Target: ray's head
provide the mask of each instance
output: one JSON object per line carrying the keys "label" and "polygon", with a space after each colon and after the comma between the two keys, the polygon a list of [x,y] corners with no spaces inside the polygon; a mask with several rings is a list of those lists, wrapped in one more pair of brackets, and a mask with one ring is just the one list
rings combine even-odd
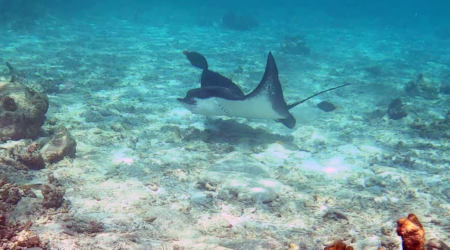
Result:
{"label": "ray's head", "polygon": [[177,98],[178,101],[187,109],[193,113],[195,113],[197,106],[197,102],[194,98],[190,99],[186,97],[184,98]]}
{"label": "ray's head", "polygon": [[185,97],[183,98],[177,98],[178,101],[186,108],[190,111],[195,114],[201,114],[202,105],[203,101],[207,99],[209,96],[207,92],[205,89],[199,88],[197,89],[192,89],[187,92]]}

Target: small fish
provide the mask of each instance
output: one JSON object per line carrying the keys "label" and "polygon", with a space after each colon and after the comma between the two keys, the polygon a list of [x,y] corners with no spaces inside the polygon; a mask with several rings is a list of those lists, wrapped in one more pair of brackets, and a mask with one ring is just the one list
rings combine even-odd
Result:
{"label": "small fish", "polygon": [[42,190],[44,185],[45,184],[39,183],[33,183],[35,184],[30,184],[22,185],[20,188],[24,190],[29,189],[33,189]]}
{"label": "small fish", "polygon": [[133,241],[137,238],[137,236],[133,234],[123,233],[125,234],[121,234],[120,236],[121,238],[126,239]]}
{"label": "small fish", "polygon": [[326,101],[323,101],[321,102],[316,106],[320,109],[326,112],[330,112],[336,109],[336,106],[335,105],[331,103]]}
{"label": "small fish", "polygon": [[144,217],[143,220],[148,223],[150,223],[154,222],[157,218],[158,217],[151,216],[147,216],[149,217]]}
{"label": "small fish", "polygon": [[7,66],[11,74],[14,74],[15,72],[15,71],[12,65],[8,62],[6,62],[6,66]]}

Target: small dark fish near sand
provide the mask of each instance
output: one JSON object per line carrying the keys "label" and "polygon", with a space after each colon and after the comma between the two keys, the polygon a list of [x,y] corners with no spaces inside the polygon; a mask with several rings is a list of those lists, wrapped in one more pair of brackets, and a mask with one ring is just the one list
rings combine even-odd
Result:
{"label": "small dark fish near sand", "polygon": [[20,188],[24,190],[27,189],[31,189],[42,190],[44,188],[44,184],[40,183],[36,183],[34,184],[30,184],[22,185]]}
{"label": "small dark fish near sand", "polygon": [[320,109],[326,112],[330,112],[336,109],[336,106],[333,104],[327,101],[323,101],[321,102],[316,106]]}

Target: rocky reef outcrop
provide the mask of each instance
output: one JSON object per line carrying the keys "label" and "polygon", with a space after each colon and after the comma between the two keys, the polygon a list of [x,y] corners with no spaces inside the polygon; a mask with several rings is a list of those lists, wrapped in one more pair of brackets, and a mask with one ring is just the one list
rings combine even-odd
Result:
{"label": "rocky reef outcrop", "polygon": [[431,100],[436,99],[439,97],[439,84],[438,84],[431,79],[426,77],[421,73],[420,73],[415,80],[412,80],[408,82],[405,86],[405,90],[409,95],[414,96],[420,96],[424,98],[425,99]]}
{"label": "rocky reef outcrop", "polygon": [[3,239],[0,242],[0,249],[32,249],[36,250],[41,249],[45,249],[45,244],[42,242],[37,234],[30,230],[31,225],[32,227],[31,221],[24,224],[8,220],[7,216],[6,216],[0,212],[0,239]]}
{"label": "rocky reef outcrop", "polygon": [[61,160],[65,157],[75,158],[76,150],[76,142],[74,138],[70,134],[64,126],[59,126],[53,133],[49,141],[42,147],[40,151],[45,162],[51,164],[55,163]]}
{"label": "rocky reef outcrop", "polygon": [[231,30],[246,31],[256,27],[260,24],[259,23],[255,17],[250,15],[245,14],[243,15],[236,14],[235,12],[229,11],[222,17],[222,23],[224,27]]}
{"label": "rocky reef outcrop", "polygon": [[30,90],[23,84],[16,82],[0,82],[0,140],[16,140],[36,137],[45,121],[45,115],[49,106],[49,102],[47,96],[42,93],[37,93]]}
{"label": "rocky reef outcrop", "polygon": [[20,201],[22,197],[36,197],[36,195],[30,190],[24,190],[20,188],[17,184],[13,183],[10,182],[6,176],[0,176],[0,214],[1,212],[5,213],[13,210],[14,206]]}
{"label": "rocky reef outcrop", "polygon": [[311,51],[310,47],[306,44],[305,39],[305,35],[298,35],[294,36],[286,36],[280,44],[280,47],[283,52],[296,55],[309,55]]}
{"label": "rocky reef outcrop", "polygon": [[24,170],[40,170],[51,164],[57,163],[66,157],[75,158],[76,154],[76,141],[70,134],[65,127],[61,126],[51,132],[50,137],[42,137],[35,141],[29,140],[31,139],[24,140],[0,147],[0,164],[5,164],[14,168]]}

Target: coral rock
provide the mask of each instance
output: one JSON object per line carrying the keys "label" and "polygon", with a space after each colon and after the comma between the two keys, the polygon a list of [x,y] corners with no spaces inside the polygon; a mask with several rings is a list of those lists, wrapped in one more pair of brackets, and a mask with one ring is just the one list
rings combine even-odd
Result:
{"label": "coral rock", "polygon": [[25,224],[17,223],[13,223],[9,222],[5,214],[0,214],[0,249],[43,249],[40,247],[45,247],[43,243],[40,240],[37,234],[28,230],[31,226],[31,221]]}
{"label": "coral rock", "polygon": [[450,250],[450,246],[444,242],[436,239],[431,239],[427,244],[427,249],[430,250],[436,249],[439,250]]}
{"label": "coral rock", "polygon": [[232,30],[246,31],[258,26],[259,24],[255,17],[248,15],[239,15],[231,11],[228,11],[222,18],[222,22],[224,27]]}
{"label": "coral rock", "polygon": [[42,194],[44,197],[42,203],[45,208],[60,208],[64,201],[63,195],[64,197],[65,192],[65,188],[63,187],[58,187],[51,184],[44,184],[42,190]]}
{"label": "coral rock", "polygon": [[425,250],[425,232],[422,226],[417,217],[413,214],[409,214],[407,218],[402,218],[398,220],[397,225],[398,225],[397,230],[397,234],[402,237],[402,246],[403,250]]}
{"label": "coral rock", "polygon": [[12,241],[15,241],[18,246],[23,247],[32,247],[37,246],[40,244],[40,240],[37,234],[33,232],[23,230],[16,235],[18,236],[13,237]]}
{"label": "coral rock", "polygon": [[400,98],[396,98],[398,99],[394,99],[389,105],[388,111],[387,112],[390,119],[397,120],[401,119],[407,116],[407,114],[404,110],[404,106]]}
{"label": "coral rock", "polygon": [[3,108],[7,111],[16,111],[17,107],[17,103],[16,105],[14,98],[8,96],[3,98],[2,103]]}
{"label": "coral rock", "polygon": [[41,93],[34,93],[27,89],[23,84],[15,82],[0,82],[0,139],[11,139],[16,140],[36,137],[45,120],[45,114],[48,108],[48,99],[46,95]]}
{"label": "coral rock", "polygon": [[15,205],[20,201],[21,197],[20,190],[18,186],[14,184],[9,183],[9,181],[5,176],[1,176],[3,177],[0,177],[0,203],[4,203],[12,205]]}
{"label": "coral rock", "polygon": [[0,200],[3,201],[8,204],[16,205],[20,200],[22,196],[21,196],[19,187],[18,187],[14,184],[9,183],[2,185],[0,188]]}
{"label": "coral rock", "polygon": [[283,52],[292,54],[297,55],[309,55],[311,51],[309,46],[306,44],[304,35],[299,35],[295,36],[289,36],[285,37],[283,41],[281,42],[280,47]]}
{"label": "coral rock", "polygon": [[411,124],[411,127],[417,131],[421,137],[429,139],[439,140],[440,139],[446,138],[450,138],[450,112],[446,114],[446,118],[444,119],[436,119],[432,121],[429,123],[423,123],[422,124],[420,120],[415,120],[413,124]]}
{"label": "coral rock", "polygon": [[380,65],[377,65],[373,66],[365,67],[364,70],[369,73],[373,75],[374,76],[381,76],[383,73],[382,67]]}
{"label": "coral rock", "polygon": [[37,170],[45,168],[45,165],[44,160],[40,152],[39,151],[39,146],[37,143],[31,142],[33,143],[28,143],[24,145],[19,145],[14,148],[11,152],[11,158],[16,160],[28,168],[31,169]]}
{"label": "coral rock", "polygon": [[45,161],[50,164],[55,163],[61,160],[66,156],[74,158],[76,153],[76,141],[64,127],[60,127],[52,136],[49,142],[44,145],[41,150],[41,153]]}
{"label": "coral rock", "polygon": [[13,210],[16,204],[17,205],[18,204],[22,197],[36,197],[36,195],[30,190],[21,190],[18,185],[14,183],[10,183],[6,176],[0,176],[0,213],[3,212],[8,212]]}
{"label": "coral rock", "polygon": [[339,240],[337,241],[335,241],[333,245],[325,247],[325,250],[353,250],[353,247],[352,246],[348,246],[343,242]]}
{"label": "coral rock", "polygon": [[423,77],[425,76],[421,73],[420,73],[415,80],[412,80],[407,83],[405,87],[405,91],[411,95],[414,96],[420,96],[424,98],[429,100],[436,99],[439,97],[439,88],[438,84],[429,78]]}

